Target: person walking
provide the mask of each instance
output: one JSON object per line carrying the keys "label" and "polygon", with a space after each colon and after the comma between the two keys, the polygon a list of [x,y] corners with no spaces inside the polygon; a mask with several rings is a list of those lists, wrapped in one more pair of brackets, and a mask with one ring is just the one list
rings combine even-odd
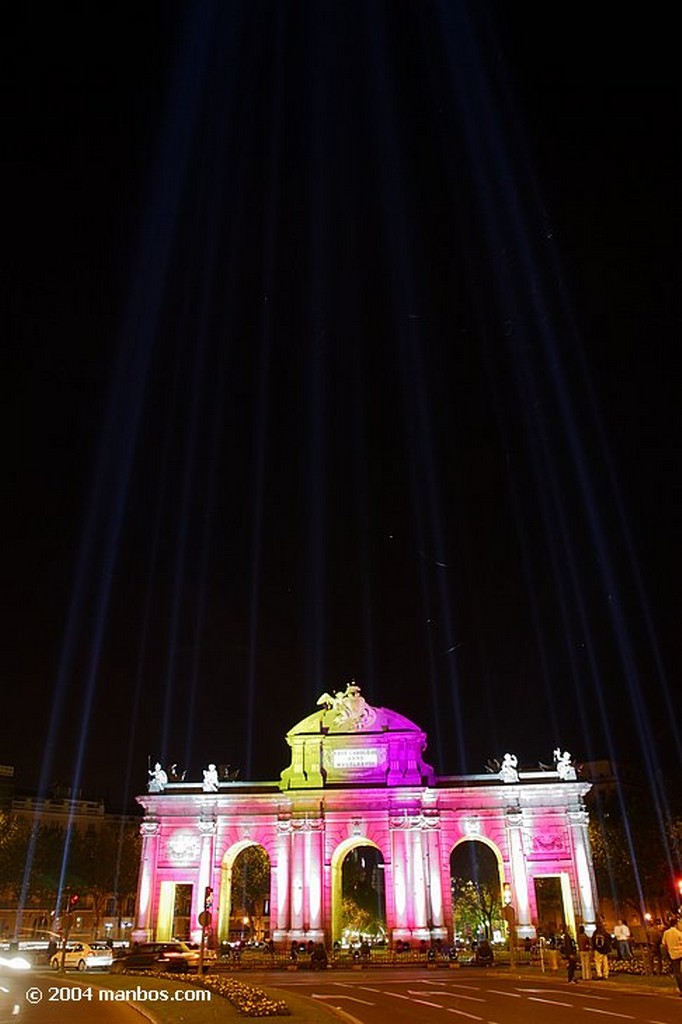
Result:
{"label": "person walking", "polygon": [[577,943],[581,967],[582,980],[591,980],[591,943],[583,925],[580,925],[578,929]]}
{"label": "person walking", "polygon": [[671,962],[672,973],[677,985],[679,995],[682,996],[682,915],[664,932],[661,943],[662,947],[669,957]]}
{"label": "person walking", "polygon": [[609,962],[608,958],[611,948],[611,937],[605,928],[601,920],[592,936],[592,948],[594,955],[595,974],[597,979],[604,980],[608,979],[609,975]]}

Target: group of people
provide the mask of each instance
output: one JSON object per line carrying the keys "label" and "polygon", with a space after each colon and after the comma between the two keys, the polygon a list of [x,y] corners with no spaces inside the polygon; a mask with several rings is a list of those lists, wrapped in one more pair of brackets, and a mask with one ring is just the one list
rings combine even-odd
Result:
{"label": "group of people", "polygon": [[[582,980],[606,980],[609,976],[610,955],[615,947],[619,960],[632,959],[631,940],[632,936],[626,922],[622,919],[615,927],[612,937],[600,919],[591,937],[587,935],[584,926],[579,926],[576,940],[567,929],[559,942],[553,941],[549,944],[550,951],[554,952],[555,963],[552,969],[557,969],[556,954],[560,953],[566,964],[568,983],[577,983],[576,973],[580,962]],[[662,973],[662,957],[669,959],[671,966],[671,971],[679,992],[682,997],[682,913],[666,929],[659,932],[652,931],[649,938],[649,950],[653,950],[652,963],[658,958],[659,972]]]}

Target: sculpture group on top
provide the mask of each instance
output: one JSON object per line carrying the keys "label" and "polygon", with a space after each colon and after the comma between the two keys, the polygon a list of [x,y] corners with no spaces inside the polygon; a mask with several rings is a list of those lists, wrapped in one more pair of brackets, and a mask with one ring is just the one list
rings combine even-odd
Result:
{"label": "sculpture group on top", "polygon": [[333,696],[326,692],[322,694],[318,700],[317,705],[334,712],[333,724],[337,727],[343,727],[353,730],[369,729],[376,720],[376,710],[370,706],[361,694],[359,686],[353,681],[347,686],[345,691],[337,691]]}
{"label": "sculpture group on top", "polygon": [[[486,763],[486,770],[493,774],[497,774],[501,781],[505,783],[515,783],[519,782],[518,758],[516,754],[507,752],[503,755],[502,760],[492,759]],[[576,781],[578,776],[576,767],[569,752],[557,747],[553,752],[554,769],[561,781]],[[545,765],[541,762],[539,766],[543,771],[551,770],[549,765]]]}
{"label": "sculpture group on top", "polygon": [[[398,733],[418,736],[417,745],[408,758],[415,773],[426,779],[434,770],[421,762],[421,752],[426,744],[426,735],[408,720],[394,712],[371,706],[362,695],[359,687],[353,679],[344,690],[323,693],[317,700],[319,711],[309,716],[292,729],[287,736],[288,745],[301,749],[292,765],[282,773],[283,784],[287,787],[302,785],[322,784],[328,776],[334,782],[344,781],[338,771],[345,772],[348,778],[359,778],[359,770],[379,772],[390,770],[391,784],[415,781],[401,773],[400,761],[407,757],[406,749],[401,748],[396,762],[396,749],[389,756],[387,744],[389,735]],[[170,783],[184,783],[186,772],[179,773],[175,763],[166,770],[158,760],[148,771],[148,792],[161,794]],[[520,782],[519,761],[516,753],[506,752],[501,759],[490,759],[485,768],[507,785]],[[218,793],[221,783],[236,781],[240,772],[228,766],[209,763],[200,784],[204,793]],[[553,766],[539,763],[541,771],[554,771],[560,780],[569,782],[578,780],[578,772],[569,752],[558,747],[553,750]],[[374,734],[372,750],[362,751],[357,745],[337,749],[330,745],[333,732],[337,746],[342,734],[365,732]],[[311,735],[326,737],[315,740],[320,749],[305,746]],[[319,767],[312,769],[310,757]]]}

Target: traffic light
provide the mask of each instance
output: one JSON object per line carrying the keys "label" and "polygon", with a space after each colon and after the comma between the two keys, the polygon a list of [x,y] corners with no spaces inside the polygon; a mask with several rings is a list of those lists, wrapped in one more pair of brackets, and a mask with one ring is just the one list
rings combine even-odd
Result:
{"label": "traffic light", "polygon": [[70,895],[69,905],[73,910],[79,901],[79,894],[74,893]]}
{"label": "traffic light", "polygon": [[213,899],[213,888],[210,886],[206,886],[205,891],[204,910],[208,911],[212,907]]}
{"label": "traffic light", "polygon": [[677,888],[678,894],[682,900],[682,877],[679,877],[676,881]]}

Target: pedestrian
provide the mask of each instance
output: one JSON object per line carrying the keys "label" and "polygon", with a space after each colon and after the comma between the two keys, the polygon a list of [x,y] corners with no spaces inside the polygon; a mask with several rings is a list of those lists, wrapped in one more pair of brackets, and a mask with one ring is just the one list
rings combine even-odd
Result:
{"label": "pedestrian", "polygon": [[583,925],[579,925],[578,931],[577,942],[581,966],[581,972],[583,980],[591,980],[591,943]]}
{"label": "pedestrian", "polygon": [[673,922],[663,935],[661,944],[664,951],[670,959],[672,974],[675,979],[680,996],[682,996],[682,915],[674,922]]}
{"label": "pedestrian", "polygon": [[561,951],[562,955],[566,961],[567,969],[567,979],[568,983],[577,983],[575,976],[578,961],[576,944],[568,928],[564,934],[561,946]]}
{"label": "pedestrian", "polygon": [[602,980],[608,979],[609,975],[609,962],[608,958],[611,948],[611,937],[600,920],[592,937],[592,948],[594,955],[595,974],[597,979]]}
{"label": "pedestrian", "polygon": [[620,918],[614,929],[614,937],[617,942],[618,960],[629,960],[632,956],[630,946],[631,932],[625,920]]}
{"label": "pedestrian", "polygon": [[649,957],[652,974],[663,975],[662,954],[661,944],[664,931],[663,925],[661,919],[657,918],[654,923],[647,931],[647,938]]}

